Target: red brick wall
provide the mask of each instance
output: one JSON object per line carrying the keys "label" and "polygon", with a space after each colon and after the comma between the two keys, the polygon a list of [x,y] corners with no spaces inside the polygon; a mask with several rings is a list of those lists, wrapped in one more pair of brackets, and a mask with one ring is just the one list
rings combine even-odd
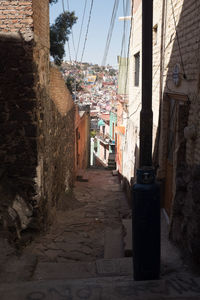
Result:
{"label": "red brick wall", "polygon": [[33,18],[34,22],[33,23],[34,27],[34,31],[35,39],[41,43],[42,44],[49,48],[49,1],[47,0],[32,0],[33,10]]}
{"label": "red brick wall", "polygon": [[17,32],[19,31],[24,34],[25,33],[30,32],[31,34],[33,27],[33,16],[32,1],[29,0],[25,1],[16,1],[2,0],[4,1],[0,1],[0,30],[3,32]]}
{"label": "red brick wall", "polygon": [[50,71],[50,95],[59,113],[63,116],[67,114],[67,113],[74,105],[71,95],[66,86],[64,80],[60,71],[56,68],[51,68]]}

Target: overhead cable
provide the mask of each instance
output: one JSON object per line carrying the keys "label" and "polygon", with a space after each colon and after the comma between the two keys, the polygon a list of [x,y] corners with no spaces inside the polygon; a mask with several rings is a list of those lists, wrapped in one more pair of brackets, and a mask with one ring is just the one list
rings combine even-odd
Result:
{"label": "overhead cable", "polygon": [[183,70],[183,78],[186,79],[187,79],[185,71],[184,62],[183,64],[183,59],[181,51],[179,36],[177,29],[177,26],[175,17],[175,13],[173,4],[172,0],[171,1],[171,5],[173,17],[175,30],[176,32],[176,34],[178,46],[180,56],[182,68]]}
{"label": "overhead cable", "polygon": [[127,24],[126,20],[127,22],[126,16],[128,15],[129,5],[129,0],[126,0],[126,4],[125,5],[125,0],[123,0],[123,15],[124,13],[123,21],[124,25],[123,23],[123,33],[121,45],[121,55],[120,53],[121,57],[126,57],[126,34],[127,28]]}
{"label": "overhead cable", "polygon": [[79,50],[80,43],[83,27],[83,25],[85,17],[86,8],[87,4],[87,0],[85,0],[84,9],[82,19],[80,31],[79,36],[78,42],[77,49],[75,53],[76,53],[75,60],[77,61],[78,54]]}
{"label": "overhead cable", "polygon": [[[70,61],[71,63],[71,54],[69,41],[67,38],[68,50],[68,52]],[[64,0],[62,0],[62,4],[63,12],[64,14],[65,12]]]}
{"label": "overhead cable", "polygon": [[[75,54],[76,52],[75,47],[74,36],[73,32],[73,28],[71,29],[72,37],[72,41],[74,52]],[[67,0],[67,5],[68,11],[70,11],[69,0]]]}
{"label": "overhead cable", "polygon": [[82,62],[85,50],[87,39],[89,29],[91,18],[92,12],[94,1],[95,0],[91,0],[91,3],[89,15],[87,27],[85,37],[83,48],[81,58],[81,64]]}
{"label": "overhead cable", "polygon": [[104,53],[102,61],[102,66],[105,66],[106,62],[109,49],[112,36],[114,25],[115,21],[118,8],[119,4],[119,0],[115,0],[113,7],[112,15],[111,17],[110,24],[107,37]]}
{"label": "overhead cable", "polygon": [[133,12],[134,4],[134,0],[132,0],[131,11],[131,23],[129,33],[129,39],[128,43],[127,56],[127,65],[126,76],[125,89],[126,92],[127,88],[127,87],[129,75],[129,65],[130,61],[129,63],[130,57],[130,49],[131,35],[133,28]]}

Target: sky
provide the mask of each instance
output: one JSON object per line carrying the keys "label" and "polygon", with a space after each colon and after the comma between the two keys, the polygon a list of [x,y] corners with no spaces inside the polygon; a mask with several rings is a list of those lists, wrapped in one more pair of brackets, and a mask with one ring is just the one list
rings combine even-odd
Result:
{"label": "sky", "polygon": [[[115,0],[94,0],[93,8],[91,18],[89,30],[84,54],[83,58],[83,62],[101,65],[104,53],[108,31],[109,28],[114,4]],[[106,63],[116,68],[118,64],[117,61],[117,56],[121,54],[123,34],[124,30],[124,21],[119,21],[119,17],[124,16],[123,3],[129,3],[130,0],[119,0],[119,5],[117,15],[115,21],[113,33],[107,58]],[[79,36],[84,8],[85,0],[64,0],[64,5],[67,11],[69,1],[69,4],[70,11],[75,11],[75,14],[78,18],[77,23],[72,27],[74,39],[75,50],[77,50]],[[91,0],[87,0],[87,4],[86,13],[83,26],[78,55],[77,60],[80,61],[84,43],[89,15]],[[55,20],[58,15],[63,12],[62,0],[58,0],[57,4],[50,5],[50,24],[52,24]],[[127,53],[127,48],[129,36],[129,29],[130,21],[125,21],[126,25],[125,29],[126,35],[126,50],[124,47],[122,52]],[[76,57],[72,41],[72,34],[69,37],[69,45],[72,61]],[[69,60],[69,53],[68,46],[66,43],[65,48],[66,55],[64,60]],[[130,11],[128,11],[128,15],[130,15]]]}

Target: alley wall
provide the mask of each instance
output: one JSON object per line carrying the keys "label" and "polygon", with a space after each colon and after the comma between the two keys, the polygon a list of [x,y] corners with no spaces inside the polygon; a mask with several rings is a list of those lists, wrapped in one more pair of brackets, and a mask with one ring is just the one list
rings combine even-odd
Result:
{"label": "alley wall", "polygon": [[[163,95],[161,121],[161,133],[159,155],[159,164],[160,168],[158,174],[160,177],[165,176],[165,205],[167,205],[171,223],[171,228],[170,235],[173,240],[189,251],[196,262],[200,263],[200,243],[199,239],[200,233],[199,203],[200,183],[200,138],[199,134],[200,126],[199,118],[200,106],[199,77],[200,73],[200,53],[199,49],[200,39],[200,4],[196,1],[188,1],[183,0],[179,1],[165,2],[165,20],[163,48]],[[173,128],[173,137],[170,132],[170,127]],[[173,142],[169,145],[170,137]],[[173,166],[170,172],[170,164]]]}
{"label": "alley wall", "polygon": [[75,124],[75,129],[76,133],[75,134],[75,172],[77,172],[82,169],[83,170],[88,168],[90,164],[90,107],[86,105],[85,107],[77,106],[76,105]]}
{"label": "alley wall", "polygon": [[[0,6],[0,52],[1,60],[0,81],[1,115],[0,138],[1,180],[1,221],[4,225],[8,216],[8,209],[13,210],[13,204],[19,211],[22,205],[26,212],[21,219],[21,227],[25,227],[31,222],[29,216],[33,215],[34,211],[36,188],[35,182],[37,162],[37,119],[36,110],[37,104],[36,93],[34,89],[35,81],[34,75],[35,69],[33,58],[34,39],[33,26],[33,16],[32,1],[1,1]],[[17,194],[19,196],[16,202]]]}
{"label": "alley wall", "polygon": [[[50,69],[49,54],[49,0],[7,1],[3,0],[0,4],[0,54],[1,58],[0,75],[0,138],[0,157],[1,161],[0,172],[0,191],[3,196],[0,205],[0,222],[6,225],[9,211],[13,210],[16,217],[20,219],[20,231],[30,227],[40,230],[52,221],[57,206],[64,193],[68,192],[73,185],[74,173],[74,136],[75,114],[72,99],[60,75],[57,70]],[[9,225],[14,228],[15,220]],[[61,92],[57,97],[58,86]]]}
{"label": "alley wall", "polygon": [[[200,263],[200,203],[199,199],[200,189],[200,86],[200,3],[194,0],[189,1],[185,0],[178,1],[157,0],[153,2],[153,26],[152,30],[153,42],[152,99],[153,121],[153,163],[162,188],[162,195],[161,204],[169,218],[171,239],[179,244],[183,249],[187,249],[196,262]],[[139,166],[139,146],[141,98],[142,48],[142,0],[133,1],[133,14],[130,45],[129,84],[129,98],[128,105],[123,104],[123,112],[117,114],[124,116],[127,108],[127,115],[118,123],[126,128],[123,139],[119,138],[120,146],[117,155],[121,155],[118,165],[118,169],[124,181],[130,184],[136,181],[136,171]]]}

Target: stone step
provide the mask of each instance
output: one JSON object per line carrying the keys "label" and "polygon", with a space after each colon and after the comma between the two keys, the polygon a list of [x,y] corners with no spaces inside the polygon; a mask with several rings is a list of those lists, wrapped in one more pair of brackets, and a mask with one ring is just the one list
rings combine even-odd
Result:
{"label": "stone step", "polygon": [[77,172],[76,179],[77,181],[84,182],[88,182],[89,178],[87,173],[85,169],[79,169]]}
{"label": "stone step", "polygon": [[109,157],[108,159],[108,163],[111,163],[112,164],[116,163],[115,158],[111,158]]}
{"label": "stone step", "polygon": [[106,276],[127,276],[132,274],[132,258],[120,258],[118,259],[101,259],[91,262],[72,262],[66,263],[46,262],[42,262],[38,264],[35,271],[33,276],[33,280],[50,280],[57,279],[55,280],[66,279],[77,279],[92,278]]}
{"label": "stone step", "polygon": [[110,163],[112,162],[108,162],[108,166],[116,166],[116,163],[114,162]]}
{"label": "stone step", "polygon": [[122,226],[119,226],[116,228],[107,227],[105,231],[104,238],[104,258],[117,258],[124,257],[124,253],[123,236],[123,231]]}
{"label": "stone step", "polygon": [[124,236],[124,248],[125,256],[132,256],[132,219],[122,219],[122,223],[124,228],[125,235]]}
{"label": "stone step", "polygon": [[118,277],[109,277],[93,278],[74,280],[60,280],[32,281],[14,284],[5,284],[0,286],[0,300],[45,300],[47,299],[58,300],[66,299],[75,300],[81,299],[96,300],[100,299],[105,300],[161,300],[167,299],[176,300],[180,299],[185,300],[200,300],[200,278],[195,278],[177,277],[166,280],[133,282],[132,277],[127,277],[122,276]]}
{"label": "stone step", "polygon": [[118,176],[119,174],[118,170],[113,170],[112,173],[113,176]]}
{"label": "stone step", "polygon": [[116,168],[116,166],[109,166],[105,168],[108,170],[115,170]]}

